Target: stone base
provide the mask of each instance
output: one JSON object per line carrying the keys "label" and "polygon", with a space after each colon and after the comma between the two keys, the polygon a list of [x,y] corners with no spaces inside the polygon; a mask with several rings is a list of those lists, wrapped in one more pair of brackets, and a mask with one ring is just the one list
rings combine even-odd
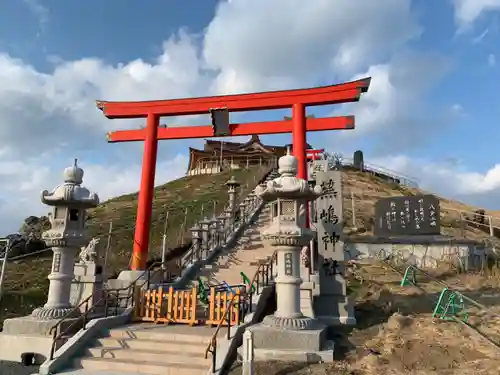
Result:
{"label": "stone base", "polygon": [[[0,335],[0,360],[21,362],[21,354],[26,353],[35,353],[35,363],[40,364],[49,357],[53,339],[51,328],[59,321],[56,319],[37,319],[32,316],[25,316],[16,318],[6,319],[3,324],[3,331]],[[81,324],[74,324],[78,318],[74,319],[69,319],[61,323],[59,330],[63,331],[69,328],[73,323],[74,325],[68,334],[73,334],[81,328]],[[57,343],[56,350],[64,344],[65,340],[63,339]]]}
{"label": "stone base", "polygon": [[314,297],[313,306],[315,316],[317,320],[328,326],[337,325],[356,325],[356,320],[354,314],[354,307],[348,297],[341,295],[320,295]]}
{"label": "stone base", "polygon": [[258,349],[273,350],[291,350],[305,352],[317,352],[322,350],[326,341],[327,330],[325,326],[315,321],[316,329],[300,330],[293,330],[281,329],[261,323],[252,326],[246,329],[253,333],[254,348]]}
{"label": "stone base", "polygon": [[80,310],[75,310],[74,307],[62,308],[58,308],[40,307],[33,310],[32,315],[35,319],[42,320],[52,320],[56,319],[57,320],[66,317],[78,318],[81,314]]}
{"label": "stone base", "polygon": [[[266,349],[254,348],[254,361],[272,361],[276,360],[285,361],[303,362],[308,363],[329,363],[334,362],[334,341],[327,341],[323,350],[317,351],[292,350],[272,349]],[[238,352],[242,355],[242,347],[238,348]]]}
{"label": "stone base", "polygon": [[[49,358],[52,344],[52,337],[39,335],[18,334],[1,332],[0,335],[0,361],[11,361],[21,363],[21,355],[24,353],[35,353],[35,364],[40,364]],[[56,348],[57,349],[64,344],[65,340],[60,340]]]}
{"label": "stone base", "polygon": [[[38,319],[32,316],[25,316],[16,318],[6,319],[3,324],[3,333],[8,334],[21,334],[47,336],[52,337],[51,328],[59,321],[56,319]],[[79,318],[75,318],[71,319],[68,319],[61,323],[59,327],[59,331],[63,331],[73,324]],[[78,324],[75,324],[72,333],[77,331],[82,327]],[[90,320],[93,317],[89,317]]]}
{"label": "stone base", "polygon": [[[286,318],[278,317],[274,315],[268,315],[263,318],[262,324],[271,327],[282,330],[294,330],[292,331],[301,330],[308,330],[318,328],[318,322],[311,318],[306,316],[298,318]],[[323,328],[321,324],[320,323],[320,328]]]}

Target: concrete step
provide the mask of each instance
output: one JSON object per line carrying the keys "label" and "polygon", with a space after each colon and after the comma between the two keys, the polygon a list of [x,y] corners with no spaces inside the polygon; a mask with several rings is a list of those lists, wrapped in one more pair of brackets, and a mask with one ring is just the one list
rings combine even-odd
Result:
{"label": "concrete step", "polygon": [[137,373],[151,375],[206,375],[210,367],[206,365],[189,364],[172,362],[166,366],[164,363],[159,363],[147,361],[131,360],[133,359],[122,360],[103,358],[84,358],[86,357],[74,360],[74,367],[77,369],[82,369],[93,372],[108,371],[130,373]]}
{"label": "concrete step", "polygon": [[147,339],[136,339],[132,338],[128,339],[121,339],[109,337],[103,337],[105,338],[100,338],[95,341],[94,348],[113,348],[120,347],[125,349],[140,350],[145,350],[153,348],[157,351],[173,352],[177,351],[181,353],[190,354],[198,354],[203,353],[208,344],[202,343],[185,342],[177,340],[178,341],[167,341]]}
{"label": "concrete step", "polygon": [[115,347],[96,347],[87,349],[85,355],[86,358],[94,358],[115,359],[121,361],[129,359],[151,363],[155,363],[168,365],[174,363],[201,365],[208,369],[211,363],[211,359],[204,359],[205,347],[197,348],[199,352],[183,352],[179,350],[188,347],[189,345],[178,346],[178,348],[174,348],[170,351],[163,350],[156,346],[145,349],[130,349],[124,348],[119,345]]}
{"label": "concrete step", "polygon": [[121,329],[113,329],[108,332],[108,338],[123,339],[134,339],[143,340],[141,339],[169,342],[177,342],[203,344],[208,345],[209,342],[214,330],[208,327],[190,327],[186,325],[180,325],[178,326],[159,326],[148,329],[136,329],[130,330],[125,328]]}

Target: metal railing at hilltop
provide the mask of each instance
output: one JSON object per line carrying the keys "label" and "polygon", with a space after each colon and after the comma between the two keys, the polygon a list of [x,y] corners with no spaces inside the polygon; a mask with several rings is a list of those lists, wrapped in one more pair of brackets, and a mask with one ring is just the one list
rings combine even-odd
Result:
{"label": "metal railing at hilltop", "polygon": [[[412,188],[418,188],[419,184],[417,178],[395,171],[371,163],[363,162],[363,169],[360,171],[377,175],[382,175],[388,177],[398,184]],[[352,168],[357,168],[354,163],[353,159],[344,158],[339,162],[343,166],[348,166]]]}

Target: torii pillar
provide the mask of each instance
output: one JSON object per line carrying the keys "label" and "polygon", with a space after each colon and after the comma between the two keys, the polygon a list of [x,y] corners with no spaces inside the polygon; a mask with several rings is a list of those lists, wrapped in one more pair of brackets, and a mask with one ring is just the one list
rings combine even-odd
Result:
{"label": "torii pillar", "polygon": [[[361,94],[367,92],[371,79],[367,78],[346,83],[313,88],[210,97],[134,102],[119,102],[97,101],[97,106],[108,119],[129,118],[146,118],[146,129],[116,131],[108,134],[108,142],[125,142],[144,141],[144,149],[141,180],[139,192],[138,207],[131,265],[131,270],[144,270],[148,259],[149,241],[158,141],[166,139],[184,139],[289,133],[293,133],[293,144],[294,154],[298,161],[297,177],[307,180],[306,132],[314,131],[354,129],[354,116],[305,119],[306,106],[313,106],[354,102],[359,101]],[[293,120],[259,122],[243,124],[229,124],[229,112],[251,111],[292,108]],[[212,125],[168,128],[164,127],[159,128],[159,120],[161,116],[173,116],[206,114],[212,113]]]}

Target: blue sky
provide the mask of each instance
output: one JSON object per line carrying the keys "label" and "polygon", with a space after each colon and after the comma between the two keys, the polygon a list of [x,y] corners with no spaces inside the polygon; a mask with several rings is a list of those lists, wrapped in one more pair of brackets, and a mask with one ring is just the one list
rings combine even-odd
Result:
{"label": "blue sky", "polygon": [[[45,211],[38,203],[38,190],[53,188],[59,181],[60,171],[75,157],[79,157],[87,171],[87,183],[105,198],[138,188],[141,157],[141,144],[106,144],[105,131],[141,125],[138,121],[105,120],[92,103],[97,99],[113,100],[126,99],[140,100],[302,87],[335,83],[372,74],[373,80],[369,93],[354,105],[319,108],[310,111],[316,115],[357,114],[357,129],[350,133],[310,133],[307,140],[315,146],[343,152],[348,156],[356,149],[364,150],[368,161],[418,177],[422,185],[429,190],[496,209],[500,208],[500,169],[496,150],[500,132],[496,126],[500,113],[496,92],[500,76],[497,60],[500,56],[500,3],[495,0],[381,0],[368,5],[359,0],[236,0],[220,2],[212,0],[175,1],[171,0],[110,0],[104,1],[0,0],[0,87],[0,134],[5,141],[0,150],[3,184],[0,188],[0,214],[21,217]],[[201,141],[163,142],[160,149],[157,183],[177,177],[184,171],[188,146],[199,145]],[[243,113],[232,118],[237,121],[281,118],[287,111]],[[206,123],[206,117],[171,119],[176,124]],[[291,135],[264,137],[265,142],[277,144],[290,142]],[[14,193],[22,196],[23,206],[8,204],[9,196]]]}

